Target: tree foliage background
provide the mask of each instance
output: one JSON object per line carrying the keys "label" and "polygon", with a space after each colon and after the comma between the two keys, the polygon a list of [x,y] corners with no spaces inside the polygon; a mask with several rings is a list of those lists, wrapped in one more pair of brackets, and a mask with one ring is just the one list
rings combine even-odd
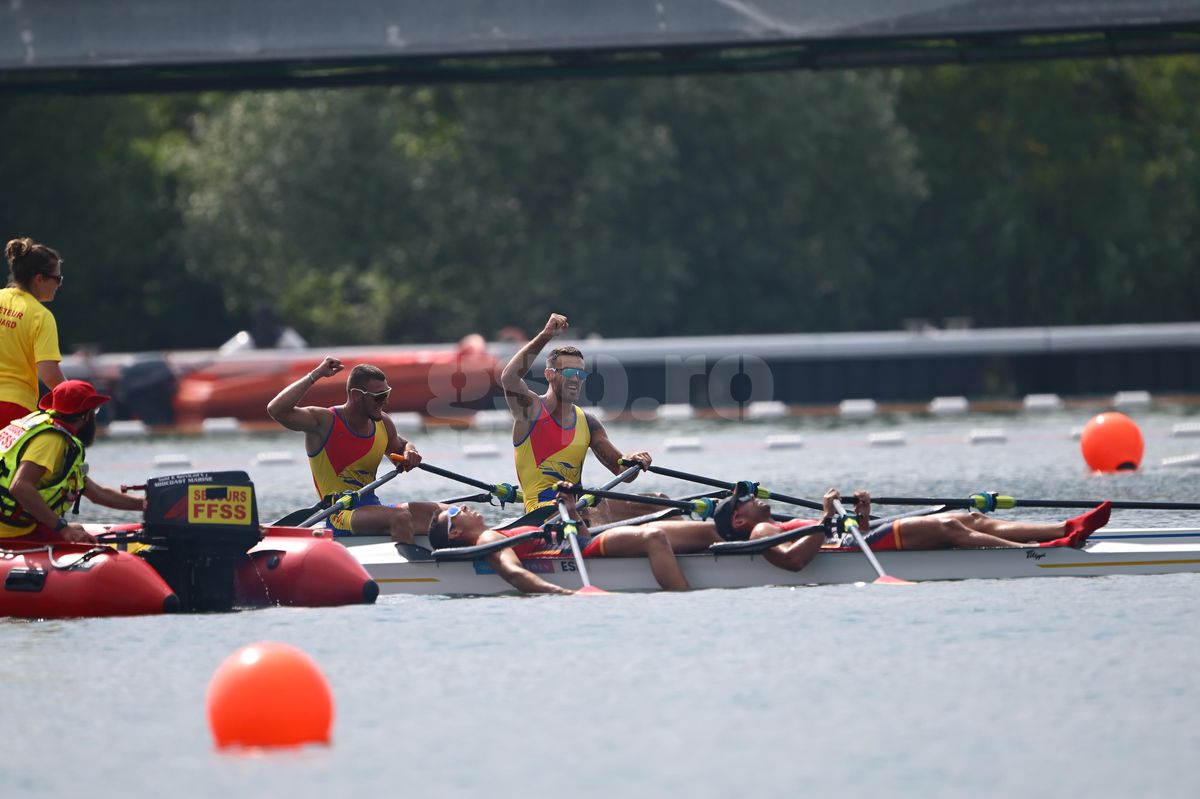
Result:
{"label": "tree foliage background", "polygon": [[1061,62],[999,67],[596,81],[152,97],[0,97],[5,146],[0,152],[4,238],[28,234],[62,251],[67,281],[54,307],[66,349],[92,343],[113,350],[215,346],[246,325],[265,302],[314,344],[445,341],[510,325],[537,329],[551,309],[567,313],[579,330],[605,336],[892,329],[913,318],[969,317],[979,326],[1193,320],[1200,310],[1200,60],[1183,58]]}

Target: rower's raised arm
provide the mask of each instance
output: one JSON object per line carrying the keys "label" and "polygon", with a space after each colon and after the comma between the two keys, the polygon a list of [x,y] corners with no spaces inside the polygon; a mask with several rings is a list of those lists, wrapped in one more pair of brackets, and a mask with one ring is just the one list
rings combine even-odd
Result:
{"label": "rower's raised arm", "polygon": [[344,366],[340,360],[327,356],[324,361],[308,374],[286,387],[267,404],[268,415],[287,429],[309,433],[317,431],[321,425],[320,408],[308,407],[296,407],[298,403],[312,386],[319,380],[333,375],[343,370]]}
{"label": "rower's raised arm", "polygon": [[529,388],[524,379],[542,350],[548,342],[566,330],[569,325],[566,317],[560,314],[552,313],[541,331],[517,351],[501,372],[500,381],[508,405],[516,418],[525,419],[530,415],[529,410],[535,408],[537,394]]}

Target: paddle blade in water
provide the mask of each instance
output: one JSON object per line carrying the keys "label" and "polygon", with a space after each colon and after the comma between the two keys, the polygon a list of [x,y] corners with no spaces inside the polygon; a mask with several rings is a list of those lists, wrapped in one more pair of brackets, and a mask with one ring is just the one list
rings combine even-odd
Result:
{"label": "paddle blade in water", "polygon": [[595,586],[589,585],[578,589],[575,593],[578,595],[610,595],[610,592],[604,590]]}
{"label": "paddle blade in water", "polygon": [[885,574],[879,577],[872,582],[875,584],[904,585],[913,585],[913,582]]}

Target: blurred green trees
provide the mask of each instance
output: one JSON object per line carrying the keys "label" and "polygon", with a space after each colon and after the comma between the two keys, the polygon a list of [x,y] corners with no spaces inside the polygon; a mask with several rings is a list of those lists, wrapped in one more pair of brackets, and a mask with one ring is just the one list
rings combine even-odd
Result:
{"label": "blurred green trees", "polygon": [[1197,218],[1200,201],[1200,60],[1173,58],[1116,62],[1086,61],[981,68],[674,78],[192,96],[0,99],[6,146],[0,152],[4,236],[29,234],[62,250],[69,279],[54,308],[67,347],[95,341],[108,350],[214,346],[248,323],[255,307],[266,301],[314,344],[445,341],[514,324],[533,331],[551,309],[569,314],[577,330],[615,336],[895,328],[910,318],[970,317],[980,326],[1196,319],[1200,307]]}

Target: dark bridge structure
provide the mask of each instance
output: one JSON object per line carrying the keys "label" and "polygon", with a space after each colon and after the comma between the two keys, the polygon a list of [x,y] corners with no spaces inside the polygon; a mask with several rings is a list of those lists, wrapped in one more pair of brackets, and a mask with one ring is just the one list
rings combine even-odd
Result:
{"label": "dark bridge structure", "polygon": [[11,0],[0,13],[0,93],[50,92],[61,93],[180,91],[518,80],[596,76],[649,75],[1001,62],[1026,59],[1156,55],[1200,51],[1200,0],[603,0],[337,0]]}

